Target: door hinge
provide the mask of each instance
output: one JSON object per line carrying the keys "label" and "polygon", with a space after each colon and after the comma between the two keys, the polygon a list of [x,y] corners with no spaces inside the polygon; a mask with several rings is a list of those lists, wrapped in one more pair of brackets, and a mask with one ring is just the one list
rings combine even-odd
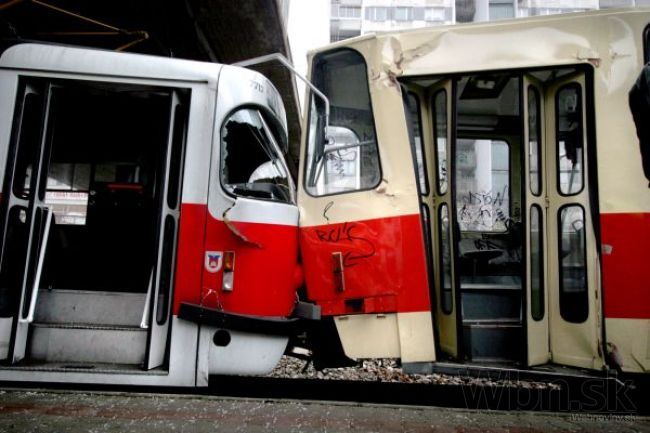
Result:
{"label": "door hinge", "polygon": [[544,200],[544,205],[546,209],[549,209],[550,207],[550,201],[548,197],[545,197]]}

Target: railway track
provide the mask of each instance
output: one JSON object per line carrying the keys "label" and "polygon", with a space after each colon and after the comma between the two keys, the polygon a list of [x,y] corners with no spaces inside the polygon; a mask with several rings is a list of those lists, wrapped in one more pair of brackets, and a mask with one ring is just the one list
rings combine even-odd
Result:
{"label": "railway track", "polygon": [[[375,380],[372,376],[356,374],[363,379],[342,379],[348,372],[334,372],[325,370],[320,377],[271,377],[211,376],[209,386],[205,388],[90,385],[51,383],[23,383],[19,387],[30,389],[59,389],[80,391],[123,392],[158,394],[183,394],[276,400],[294,400],[336,402],[349,402],[414,406],[432,406],[446,408],[495,410],[520,410],[546,412],[562,412],[619,415],[650,415],[650,405],[645,397],[650,386],[649,381],[641,377],[620,378],[615,376],[578,375],[518,370],[464,368],[441,366],[441,372],[433,374],[431,380],[425,375],[408,375],[398,372],[392,377],[377,373]],[[17,384],[4,382],[0,386],[15,388]]]}

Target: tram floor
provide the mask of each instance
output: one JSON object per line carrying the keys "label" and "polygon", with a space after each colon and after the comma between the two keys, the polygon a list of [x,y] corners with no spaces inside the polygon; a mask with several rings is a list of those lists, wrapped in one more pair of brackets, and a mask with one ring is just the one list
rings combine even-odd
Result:
{"label": "tram floor", "polygon": [[0,389],[0,432],[50,432],[65,433],[96,432],[122,432],[126,433],[157,432],[306,432],[537,432],[650,432],[650,418],[632,415],[599,415],[568,413],[545,413],[521,411],[493,411],[410,406],[381,405],[310,401],[231,398],[174,394],[113,393],[105,392],[6,389]]}

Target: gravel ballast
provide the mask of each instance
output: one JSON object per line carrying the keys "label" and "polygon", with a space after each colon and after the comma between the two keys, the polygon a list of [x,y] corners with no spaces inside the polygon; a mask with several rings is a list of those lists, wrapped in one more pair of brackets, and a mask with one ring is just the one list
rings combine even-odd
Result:
{"label": "gravel ballast", "polygon": [[434,384],[439,385],[469,385],[510,387],[536,389],[558,389],[559,385],[549,382],[505,379],[497,380],[484,377],[476,377],[468,375],[428,374],[405,374],[395,359],[380,359],[360,361],[358,366],[338,368],[328,368],[318,371],[309,362],[284,355],[276,368],[270,373],[268,377],[291,379],[306,379],[352,381],[364,381],[402,383]]}

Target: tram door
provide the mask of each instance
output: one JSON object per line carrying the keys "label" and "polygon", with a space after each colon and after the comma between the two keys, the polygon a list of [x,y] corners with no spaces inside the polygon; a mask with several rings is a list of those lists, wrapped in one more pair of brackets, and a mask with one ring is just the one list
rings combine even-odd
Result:
{"label": "tram door", "polygon": [[551,361],[556,364],[588,368],[601,368],[604,362],[598,348],[601,329],[599,263],[590,195],[588,154],[595,143],[589,143],[587,116],[585,77],[582,72],[570,71],[551,71],[549,76],[562,72],[566,77],[559,79],[547,78],[546,83],[538,79],[549,75],[543,72],[536,76],[524,75],[523,82],[525,141],[527,145],[525,163],[527,220],[526,243],[528,252],[526,282],[527,364],[533,366]]}
{"label": "tram door", "polygon": [[5,179],[0,230],[0,357],[13,364],[23,360],[42,363],[70,362],[138,365],[150,369],[163,365],[168,341],[179,216],[183,153],[187,115],[183,91],[166,88],[34,78],[20,81]]}
{"label": "tram door", "polygon": [[456,293],[455,255],[456,243],[452,216],[454,212],[449,176],[452,151],[452,106],[452,80],[445,80],[430,87],[428,96],[430,112],[429,119],[431,130],[429,136],[433,138],[429,152],[429,166],[433,169],[429,171],[430,185],[430,196],[425,198],[431,210],[430,231],[433,240],[432,244],[436,311],[435,319],[438,332],[440,348],[446,354],[454,358],[459,357],[458,344],[458,305]]}
{"label": "tram door", "polygon": [[[13,313],[13,309],[17,307],[15,319],[11,328],[4,326],[7,330],[11,329],[11,334],[3,332],[5,339],[11,339],[3,343],[8,345],[7,358],[10,363],[14,363],[24,358],[30,314],[34,314],[30,303],[42,271],[44,246],[47,242],[51,228],[52,214],[49,208],[45,205],[44,190],[44,180],[42,176],[31,176],[31,182],[25,182],[27,175],[21,179],[10,174],[7,190],[3,232],[2,265],[0,276],[2,282],[3,316]],[[15,163],[10,172],[40,173],[46,165],[47,146],[43,142],[38,131],[32,129],[26,126],[35,122],[39,123],[43,113],[47,113],[51,102],[52,86],[43,87],[27,84],[24,89],[19,106],[21,111],[18,116],[23,121],[15,123],[14,140],[20,139],[21,144],[15,152]]]}
{"label": "tram door", "polygon": [[546,310],[548,305],[547,248],[546,236],[547,230],[546,169],[546,157],[544,121],[545,117],[544,106],[544,89],[540,81],[529,75],[524,75],[522,88],[523,96],[525,165],[524,170],[525,184],[527,228],[526,233],[527,266],[526,273],[526,298],[527,366],[546,364],[550,359],[549,334],[549,318]]}
{"label": "tram door", "polygon": [[423,195],[423,205],[431,209],[430,234],[432,241],[437,331],[441,350],[449,356],[479,362],[515,362],[533,366],[548,363],[598,369],[604,364],[599,351],[600,322],[599,267],[589,186],[588,153],[593,143],[588,143],[585,76],[577,67],[523,72],[501,72],[460,76],[450,80],[415,79],[408,84],[428,103],[424,104],[427,158],[429,191]]}
{"label": "tram door", "polygon": [[548,205],[546,222],[547,226],[548,263],[547,280],[549,295],[548,313],[550,337],[550,349],[553,363],[588,368],[601,368],[604,363],[599,347],[601,331],[601,296],[599,276],[600,267],[594,225],[590,190],[589,155],[595,144],[589,142],[586,102],[585,74],[579,72],[548,84],[545,95],[546,129],[546,182]]}

